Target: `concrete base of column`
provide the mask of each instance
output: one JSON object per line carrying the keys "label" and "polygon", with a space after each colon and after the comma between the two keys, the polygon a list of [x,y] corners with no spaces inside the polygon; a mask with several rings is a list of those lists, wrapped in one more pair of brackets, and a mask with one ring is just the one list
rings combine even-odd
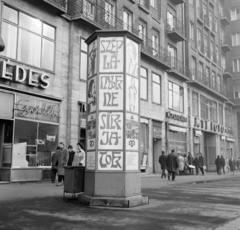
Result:
{"label": "concrete base of column", "polygon": [[110,197],[94,197],[83,194],[80,194],[78,197],[79,202],[86,205],[95,206],[115,207],[119,207],[126,208],[147,204],[149,203],[149,201],[148,197],[142,197],[141,195],[137,196],[127,197],[120,198]]}

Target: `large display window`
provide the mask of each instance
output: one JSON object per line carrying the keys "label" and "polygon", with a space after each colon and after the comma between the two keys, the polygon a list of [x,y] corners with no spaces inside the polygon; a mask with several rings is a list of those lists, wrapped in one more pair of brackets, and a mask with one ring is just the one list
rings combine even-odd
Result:
{"label": "large display window", "polygon": [[32,121],[29,121],[18,119],[15,120],[15,124],[14,141],[13,148],[12,167],[28,167],[47,166],[51,166],[51,153],[56,150],[58,143],[58,125],[51,124]]}
{"label": "large display window", "polygon": [[169,129],[168,137],[169,151],[173,150],[174,149],[176,153],[185,154],[187,153],[187,148],[186,137],[186,133],[184,132],[170,131]]}

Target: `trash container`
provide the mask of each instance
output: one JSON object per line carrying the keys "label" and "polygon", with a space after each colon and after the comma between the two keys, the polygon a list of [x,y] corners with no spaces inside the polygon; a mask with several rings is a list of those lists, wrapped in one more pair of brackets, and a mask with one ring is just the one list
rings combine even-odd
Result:
{"label": "trash container", "polygon": [[84,191],[84,181],[85,167],[81,166],[66,166],[64,167],[65,171],[64,184],[63,198],[65,198],[65,193],[71,193],[74,198],[76,193],[80,193]]}

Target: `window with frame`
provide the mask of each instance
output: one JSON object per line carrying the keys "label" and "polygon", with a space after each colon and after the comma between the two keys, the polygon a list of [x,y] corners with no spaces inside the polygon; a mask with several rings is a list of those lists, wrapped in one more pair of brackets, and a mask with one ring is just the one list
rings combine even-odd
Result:
{"label": "window with frame", "polygon": [[240,85],[235,84],[233,85],[234,99],[240,99]]}
{"label": "window with frame", "polygon": [[155,29],[153,27],[152,32],[152,49],[153,49],[152,51],[154,56],[158,55],[159,45],[159,32]]}
{"label": "window with frame", "polygon": [[202,32],[200,28],[198,28],[197,31],[197,37],[198,45],[198,49],[201,50],[202,42]]}
{"label": "window with frame", "polygon": [[168,50],[171,55],[171,65],[172,67],[176,67],[177,52],[177,49],[173,46],[170,44],[168,44]]}
{"label": "window with frame", "polygon": [[204,67],[202,62],[199,62],[199,70],[200,76],[199,74],[200,79],[198,80],[203,80]]}
{"label": "window with frame", "polygon": [[141,91],[140,92],[140,96],[142,100],[147,100],[148,98],[148,73],[146,68],[141,67],[140,70],[141,77],[140,80],[140,87]]}
{"label": "window with frame", "polygon": [[152,102],[157,104],[161,104],[161,77],[158,75],[154,73],[152,73],[152,93],[153,91],[152,96]]}
{"label": "window with frame", "polygon": [[146,45],[146,40],[147,34],[146,36],[147,27],[147,23],[141,19],[139,19],[139,37],[143,40],[143,44]]}
{"label": "window with frame", "polygon": [[234,58],[233,61],[233,72],[240,72],[240,58]]}
{"label": "window with frame", "polygon": [[194,31],[194,24],[191,20],[190,23],[190,39],[194,41],[195,40]]}
{"label": "window with frame", "polygon": [[150,0],[150,6],[154,8],[156,8],[156,2],[155,1],[157,0]]}
{"label": "window with frame", "polygon": [[215,32],[218,32],[218,21],[216,17],[215,18]]}
{"label": "window with frame", "polygon": [[231,20],[232,21],[240,20],[240,8],[235,8],[230,10]]}
{"label": "window with frame", "polygon": [[115,3],[114,1],[110,3],[109,1],[105,1],[104,3],[105,7],[104,5],[105,10],[105,14],[104,18],[105,22],[114,27],[115,25]]}
{"label": "window with frame", "polygon": [[232,112],[229,108],[225,107],[225,125],[230,128],[232,128]]}
{"label": "window with frame", "polygon": [[209,86],[210,84],[210,68],[206,66],[206,85]]}
{"label": "window with frame", "polygon": [[212,71],[212,86],[215,90],[216,86],[216,76],[214,71]]}
{"label": "window with frame", "polygon": [[86,80],[87,78],[87,44],[86,44],[84,39],[82,37],[80,40],[80,80]]}
{"label": "window with frame", "polygon": [[84,0],[82,3],[82,12],[85,17],[92,21],[96,20],[95,19],[95,6],[93,2]]}
{"label": "window with frame", "polygon": [[218,109],[219,113],[219,123],[223,125],[223,105],[221,104],[219,104],[219,111]]}
{"label": "window with frame", "polygon": [[168,88],[169,96],[169,109],[171,109],[180,112],[184,113],[184,91],[183,87],[180,86],[170,81],[169,82],[169,90]]}
{"label": "window with frame", "polygon": [[201,95],[200,99],[201,113],[201,118],[205,120],[210,120],[216,122],[217,118],[217,103],[212,101]]}
{"label": "window with frame", "polygon": [[235,33],[231,35],[232,39],[232,46],[239,46],[240,44],[240,33]]}
{"label": "window with frame", "polygon": [[56,30],[54,27],[47,24],[33,17],[4,5],[3,8],[2,33],[3,39],[6,45],[5,50],[0,54],[9,58],[34,66],[48,70],[53,71],[54,69],[55,52]]}
{"label": "window with frame", "polygon": [[192,94],[192,115],[197,116],[197,118],[199,114],[198,109],[198,94],[197,93],[193,91]]}
{"label": "window with frame", "polygon": [[213,101],[212,102],[212,107],[211,120],[214,122],[218,122],[217,117],[217,103]]}
{"label": "window with frame", "polygon": [[127,30],[131,32],[132,30],[133,15],[132,12],[131,12],[126,9],[124,9],[123,12],[123,20],[124,24],[123,26],[124,30]]}
{"label": "window with frame", "polygon": [[192,75],[194,80],[196,76],[197,66],[197,61],[195,57],[193,55],[192,58]]}

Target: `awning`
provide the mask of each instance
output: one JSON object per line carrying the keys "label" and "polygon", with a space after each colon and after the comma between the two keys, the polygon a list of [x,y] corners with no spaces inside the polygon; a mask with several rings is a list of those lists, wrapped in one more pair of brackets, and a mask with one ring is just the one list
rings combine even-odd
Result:
{"label": "awning", "polygon": [[169,130],[177,132],[182,132],[186,133],[187,131],[187,129],[185,128],[178,127],[170,125],[169,126]]}
{"label": "awning", "polygon": [[227,137],[227,141],[231,142],[235,142],[235,139]]}
{"label": "awning", "polygon": [[195,136],[201,136],[202,135],[202,131],[200,130],[195,130]]}

